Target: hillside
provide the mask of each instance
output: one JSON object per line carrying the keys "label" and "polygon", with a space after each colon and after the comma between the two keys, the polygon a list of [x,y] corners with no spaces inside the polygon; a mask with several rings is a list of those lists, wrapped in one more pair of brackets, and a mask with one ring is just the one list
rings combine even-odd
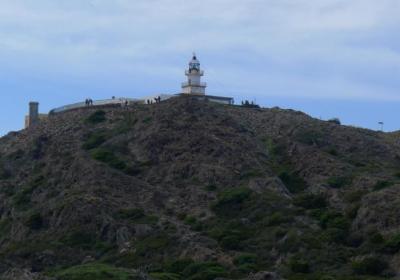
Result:
{"label": "hillside", "polygon": [[219,105],[186,98],[178,98],[158,104],[137,106],[127,109],[109,107],[82,109],[52,116],[36,127],[10,134],[0,139],[0,273],[4,279],[22,279],[23,268],[27,279],[173,279],[293,279],[384,279],[400,276],[400,143],[396,136],[314,119],[300,112],[290,110],[249,108]]}

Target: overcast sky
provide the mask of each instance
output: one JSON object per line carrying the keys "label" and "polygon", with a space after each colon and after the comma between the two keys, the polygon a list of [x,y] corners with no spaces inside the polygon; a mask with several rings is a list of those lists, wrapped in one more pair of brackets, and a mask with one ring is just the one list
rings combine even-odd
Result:
{"label": "overcast sky", "polygon": [[205,71],[204,79],[208,84],[208,93],[235,97],[237,102],[243,99],[253,100],[265,107],[293,108],[323,119],[338,117],[346,124],[378,129],[378,121],[385,121],[385,130],[400,130],[400,0],[203,0],[199,1],[171,0],[0,0],[0,93],[3,106],[0,112],[0,135],[22,128],[28,102],[32,100],[41,102],[41,111],[46,112],[55,107],[83,100],[88,97],[99,99],[115,96],[139,97],[155,93],[178,93],[185,78],[183,73],[192,52],[196,51]]}

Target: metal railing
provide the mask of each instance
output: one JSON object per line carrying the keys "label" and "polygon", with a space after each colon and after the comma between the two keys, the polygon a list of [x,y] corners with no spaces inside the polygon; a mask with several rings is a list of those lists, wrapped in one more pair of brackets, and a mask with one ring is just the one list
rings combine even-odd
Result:
{"label": "metal railing", "polygon": [[[110,105],[117,104],[115,105],[121,104],[121,105],[125,103],[126,101],[131,102],[137,102],[141,101],[139,99],[125,98],[115,98],[115,99],[95,100],[92,102],[94,103],[89,106],[97,106]],[[84,102],[78,102],[80,103],[76,103],[67,105],[53,109],[49,112],[54,113],[58,113],[80,108],[88,107],[88,105]]]}
{"label": "metal railing", "polygon": [[205,75],[204,74],[204,71],[202,70],[198,71],[194,70],[190,71],[189,70],[185,70],[185,75],[189,75],[193,73],[191,72],[193,72],[200,75],[201,76]]}
{"label": "metal railing", "polygon": [[207,87],[207,83],[203,82],[198,83],[188,82],[183,82],[182,85],[182,87],[186,87],[190,86],[197,87]]}

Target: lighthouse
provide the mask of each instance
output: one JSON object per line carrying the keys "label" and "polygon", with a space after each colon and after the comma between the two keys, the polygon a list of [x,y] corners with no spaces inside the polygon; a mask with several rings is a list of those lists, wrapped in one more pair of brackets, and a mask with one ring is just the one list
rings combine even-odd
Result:
{"label": "lighthouse", "polygon": [[185,71],[185,75],[187,76],[188,80],[187,82],[182,83],[182,93],[184,94],[201,95],[205,95],[205,93],[206,83],[201,82],[201,77],[205,74],[203,73],[205,72],[200,69],[200,61],[197,59],[196,54],[192,54],[194,55],[189,63],[189,69]]}

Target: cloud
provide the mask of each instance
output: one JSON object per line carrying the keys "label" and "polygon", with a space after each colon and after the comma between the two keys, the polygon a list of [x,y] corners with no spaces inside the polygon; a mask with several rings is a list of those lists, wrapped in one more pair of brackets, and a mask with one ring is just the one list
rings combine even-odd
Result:
{"label": "cloud", "polygon": [[398,0],[279,0],[212,0],[195,1],[173,0],[58,0],[3,0],[0,6],[0,73],[11,72],[40,77],[46,81],[84,79],[96,84],[108,79],[116,84],[127,84],[128,77],[135,77],[135,80],[157,78],[160,84],[170,85],[169,80],[183,79],[181,69],[192,51],[199,51],[205,68],[210,70],[206,78],[224,84],[232,92],[257,92],[261,95],[294,95],[309,98],[338,98],[399,100],[396,90],[400,84],[394,81],[400,65],[399,42],[392,38],[391,30],[399,26],[400,19],[397,15],[400,5]]}

